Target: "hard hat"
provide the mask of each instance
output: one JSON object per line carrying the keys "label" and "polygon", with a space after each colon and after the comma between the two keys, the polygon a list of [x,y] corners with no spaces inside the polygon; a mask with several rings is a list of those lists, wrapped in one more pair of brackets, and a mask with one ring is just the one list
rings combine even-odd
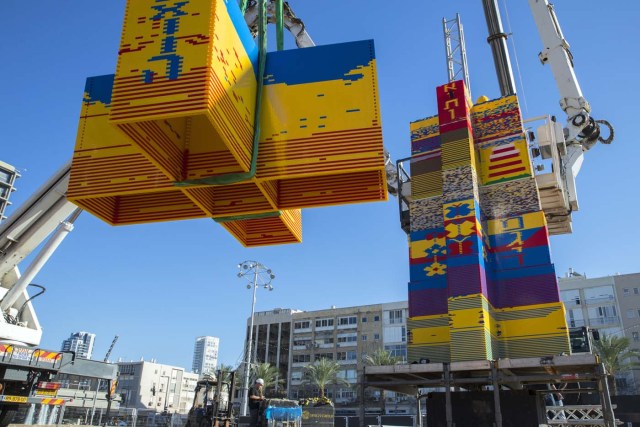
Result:
{"label": "hard hat", "polygon": [[264,385],[264,380],[261,378],[257,378],[259,379],[256,379],[255,383],[257,384]]}

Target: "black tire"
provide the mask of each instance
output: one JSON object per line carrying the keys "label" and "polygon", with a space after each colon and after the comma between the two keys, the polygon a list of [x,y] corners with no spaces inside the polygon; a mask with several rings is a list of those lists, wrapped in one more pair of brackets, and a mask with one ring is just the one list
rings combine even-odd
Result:
{"label": "black tire", "polygon": [[19,405],[0,405],[0,427],[7,427],[13,420],[19,408]]}

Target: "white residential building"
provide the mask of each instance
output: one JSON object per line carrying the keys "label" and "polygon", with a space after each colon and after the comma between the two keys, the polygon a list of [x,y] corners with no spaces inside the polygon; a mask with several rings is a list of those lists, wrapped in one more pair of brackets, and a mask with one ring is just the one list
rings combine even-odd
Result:
{"label": "white residential building", "polygon": [[122,396],[121,407],[134,408],[141,410],[152,410],[158,412],[164,412],[186,414],[190,408],[193,401],[194,391],[198,378],[197,374],[185,372],[184,368],[160,364],[153,361],[139,361],[137,362],[118,362],[119,377],[116,392]]}
{"label": "white residential building", "polygon": [[72,333],[68,339],[64,340],[61,347],[61,351],[71,351],[75,352],[77,358],[91,359],[92,355],[95,338],[95,334],[80,331],[82,332],[78,332]]}
{"label": "white residential building", "polygon": [[[640,324],[640,283],[640,274],[620,275],[615,275],[596,278],[588,278],[584,275],[570,271],[565,278],[558,278],[561,299],[565,306],[567,323],[569,328],[586,327],[598,330],[601,335],[627,336],[630,340],[631,348],[640,348],[639,328]],[[640,383],[640,376],[637,372],[634,379],[634,371],[626,371],[615,376],[619,392],[624,393],[632,393]]]}
{"label": "white residential building", "polygon": [[208,372],[212,372],[216,369],[218,360],[219,342],[219,338],[211,336],[201,336],[196,338],[194,348],[194,352],[192,366],[192,372],[199,374],[203,374]]}

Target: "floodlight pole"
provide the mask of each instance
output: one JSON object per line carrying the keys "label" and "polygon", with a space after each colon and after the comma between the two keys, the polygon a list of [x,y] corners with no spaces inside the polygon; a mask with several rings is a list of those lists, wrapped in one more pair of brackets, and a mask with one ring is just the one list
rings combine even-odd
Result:
{"label": "floodlight pole", "polygon": [[242,394],[241,416],[247,416],[249,383],[250,370],[253,348],[252,349],[256,296],[256,292],[259,285],[264,286],[264,289],[273,290],[273,286],[270,285],[271,280],[275,277],[270,269],[263,265],[255,261],[246,261],[238,265],[240,271],[237,277],[250,279],[250,284],[246,287],[252,287],[252,301],[249,334],[245,357],[244,376]]}

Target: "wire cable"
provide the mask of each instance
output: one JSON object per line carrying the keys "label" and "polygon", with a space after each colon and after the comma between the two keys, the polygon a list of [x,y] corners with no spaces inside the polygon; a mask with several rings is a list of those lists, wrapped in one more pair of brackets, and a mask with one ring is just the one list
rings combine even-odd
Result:
{"label": "wire cable", "polygon": [[508,30],[509,31],[508,35],[510,36],[511,42],[513,48],[514,56],[519,83],[522,92],[522,100],[524,105],[525,115],[527,116],[529,115],[526,95],[520,67],[519,64],[518,56],[515,42],[515,38],[512,29],[508,10],[506,0],[502,0],[506,18]]}

